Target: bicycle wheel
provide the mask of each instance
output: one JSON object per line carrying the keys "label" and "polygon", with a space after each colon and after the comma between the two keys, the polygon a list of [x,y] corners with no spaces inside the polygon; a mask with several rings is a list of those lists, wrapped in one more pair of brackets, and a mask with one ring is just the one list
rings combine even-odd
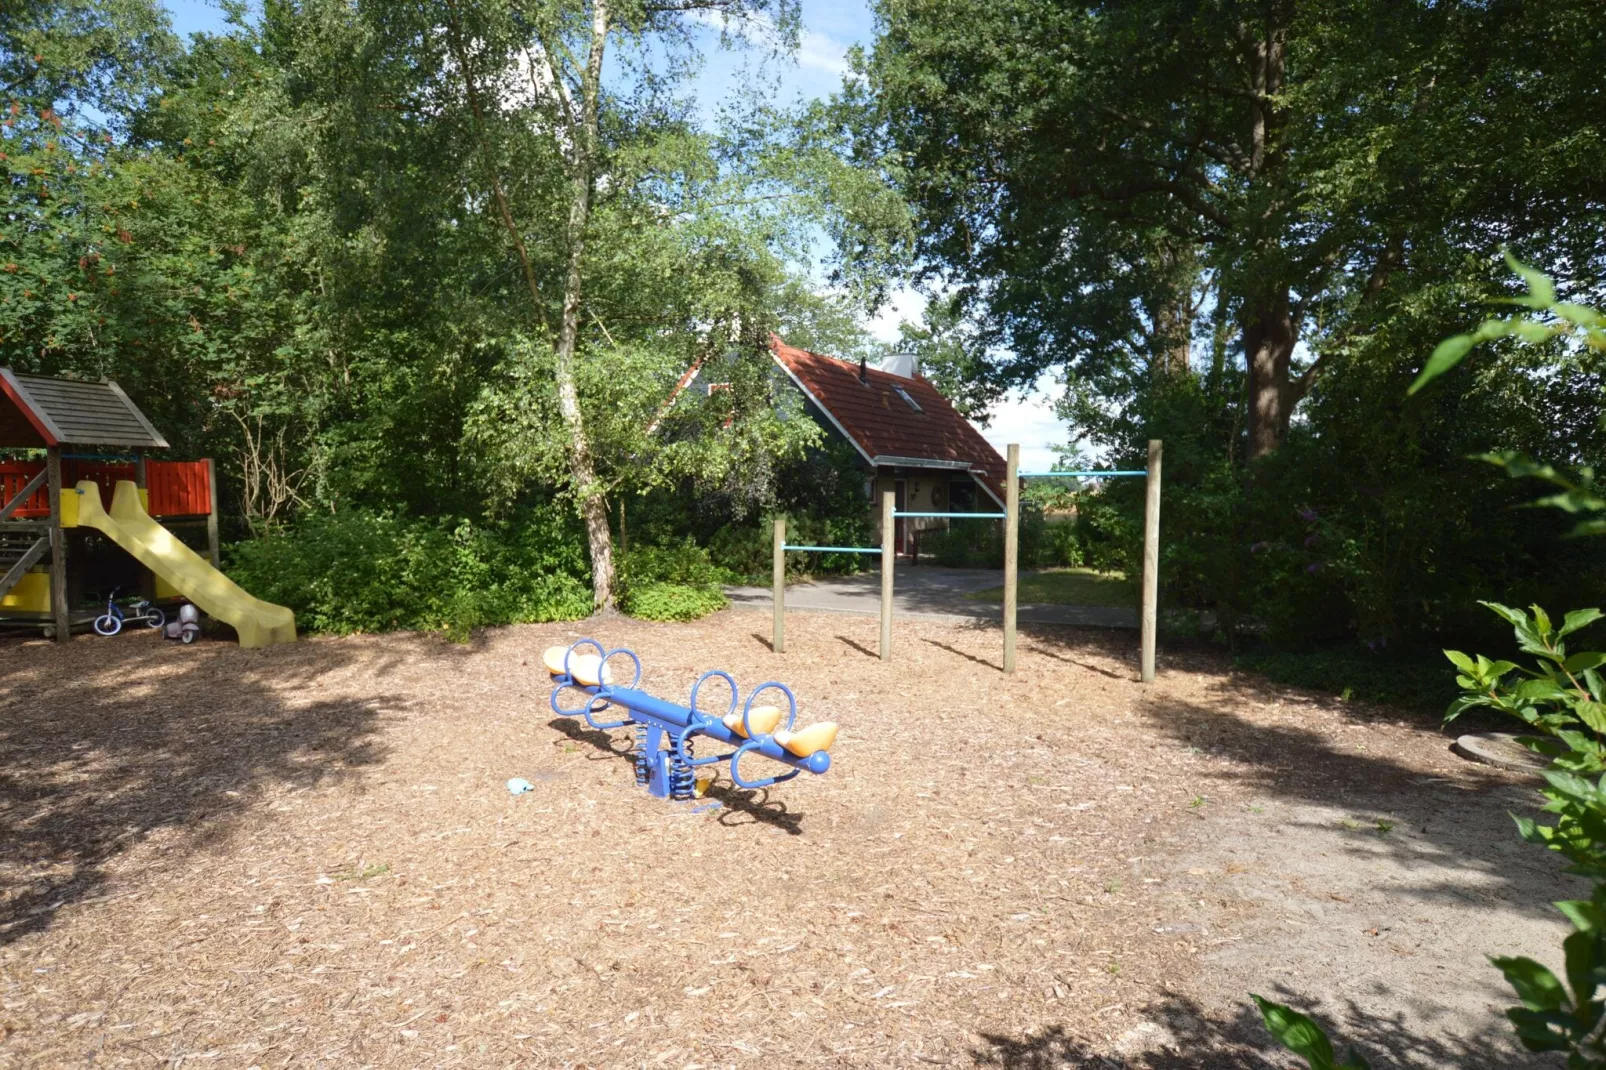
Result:
{"label": "bicycle wheel", "polygon": [[113,614],[107,613],[95,619],[93,623],[94,631],[103,636],[115,636],[121,631],[122,619]]}
{"label": "bicycle wheel", "polygon": [[158,629],[164,626],[166,619],[164,611],[157,607],[153,606],[148,606],[145,611],[145,615],[143,619],[149,628]]}

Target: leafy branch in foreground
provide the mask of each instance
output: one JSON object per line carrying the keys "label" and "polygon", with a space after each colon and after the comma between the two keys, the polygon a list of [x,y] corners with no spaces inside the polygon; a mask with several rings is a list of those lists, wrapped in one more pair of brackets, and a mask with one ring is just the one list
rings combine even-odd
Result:
{"label": "leafy branch in foreground", "polygon": [[[1490,708],[1520,720],[1533,731],[1518,741],[1549,760],[1542,812],[1556,816],[1553,825],[1513,814],[1522,839],[1561,854],[1570,864],[1567,871],[1592,880],[1591,897],[1554,903],[1575,929],[1563,942],[1565,984],[1551,969],[1527,956],[1491,956],[1522,1004],[1506,1011],[1520,1043],[1531,1052],[1566,1052],[1568,1070],[1606,1069],[1606,1001],[1596,996],[1606,977],[1606,683],[1601,674],[1606,652],[1569,652],[1565,639],[1603,618],[1596,608],[1569,611],[1558,626],[1538,604],[1525,611],[1493,602],[1482,603],[1513,626],[1518,649],[1534,658],[1534,668],[1446,649],[1463,693],[1446,711],[1446,723],[1475,708]],[[1559,302],[1550,279],[1507,256],[1507,262],[1528,282],[1529,294],[1510,302],[1551,317],[1544,321],[1522,316],[1487,321],[1474,332],[1441,342],[1411,389],[1412,393],[1454,366],[1480,342],[1508,336],[1533,345],[1561,336],[1574,336],[1591,348],[1606,351],[1606,316],[1582,306]],[[1516,454],[1484,454],[1514,477],[1539,477],[1562,490],[1530,504],[1583,516],[1572,535],[1606,534],[1606,502],[1593,491],[1594,468],[1582,467],[1576,480]],[[1317,1070],[1367,1065],[1351,1052],[1351,1062],[1333,1064],[1332,1046],[1318,1025],[1304,1016],[1255,996],[1269,1031]]]}
{"label": "leafy branch in foreground", "polygon": [[1312,1019],[1285,1006],[1265,999],[1258,995],[1250,994],[1261,1012],[1266,1026],[1276,1039],[1290,1050],[1306,1059],[1312,1070],[1369,1070],[1369,1065],[1353,1048],[1349,1049],[1343,1062],[1336,1062],[1331,1042],[1322,1030]]}
{"label": "leafy branch in foreground", "polygon": [[1448,337],[1436,347],[1421,372],[1408,390],[1408,395],[1414,395],[1433,380],[1456,366],[1480,343],[1511,337],[1528,344],[1537,345],[1559,337],[1575,338],[1590,348],[1606,353],[1606,317],[1596,310],[1575,303],[1559,301],[1552,281],[1541,272],[1520,262],[1507,253],[1505,262],[1528,284],[1528,294],[1519,297],[1496,299],[1497,303],[1516,305],[1538,315],[1522,314],[1487,319],[1472,332]]}

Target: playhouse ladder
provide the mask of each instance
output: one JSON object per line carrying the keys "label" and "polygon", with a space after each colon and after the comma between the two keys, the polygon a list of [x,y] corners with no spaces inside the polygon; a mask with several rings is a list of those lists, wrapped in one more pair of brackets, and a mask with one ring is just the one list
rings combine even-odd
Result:
{"label": "playhouse ladder", "polygon": [[6,570],[0,577],[0,599],[7,595],[27,572],[47,554],[50,548],[49,531],[38,525],[21,523],[0,524],[0,569]]}

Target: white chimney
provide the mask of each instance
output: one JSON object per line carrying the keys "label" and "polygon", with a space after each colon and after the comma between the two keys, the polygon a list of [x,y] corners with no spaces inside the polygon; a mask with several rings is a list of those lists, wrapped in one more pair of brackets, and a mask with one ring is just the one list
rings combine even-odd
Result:
{"label": "white chimney", "polygon": [[919,374],[918,359],[915,353],[891,353],[881,361],[881,370],[887,373],[904,378],[917,378]]}

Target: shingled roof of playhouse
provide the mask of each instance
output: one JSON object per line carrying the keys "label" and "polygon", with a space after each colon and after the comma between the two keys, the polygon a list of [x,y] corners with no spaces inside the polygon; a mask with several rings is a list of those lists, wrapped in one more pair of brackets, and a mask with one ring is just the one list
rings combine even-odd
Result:
{"label": "shingled roof of playhouse", "polygon": [[[860,365],[787,345],[772,334],[771,346],[775,361],[871,465],[943,467],[966,471],[1002,506],[1007,462],[931,383],[919,377],[905,377],[866,367],[864,383],[860,379]],[[898,395],[904,391],[919,407],[918,412]]]}
{"label": "shingled roof of playhouse", "polygon": [[169,445],[116,383],[108,380],[94,382],[20,374],[8,368],[0,368],[0,389],[11,404],[0,404],[0,447],[46,447],[62,445],[94,445],[142,448],[165,448]]}

